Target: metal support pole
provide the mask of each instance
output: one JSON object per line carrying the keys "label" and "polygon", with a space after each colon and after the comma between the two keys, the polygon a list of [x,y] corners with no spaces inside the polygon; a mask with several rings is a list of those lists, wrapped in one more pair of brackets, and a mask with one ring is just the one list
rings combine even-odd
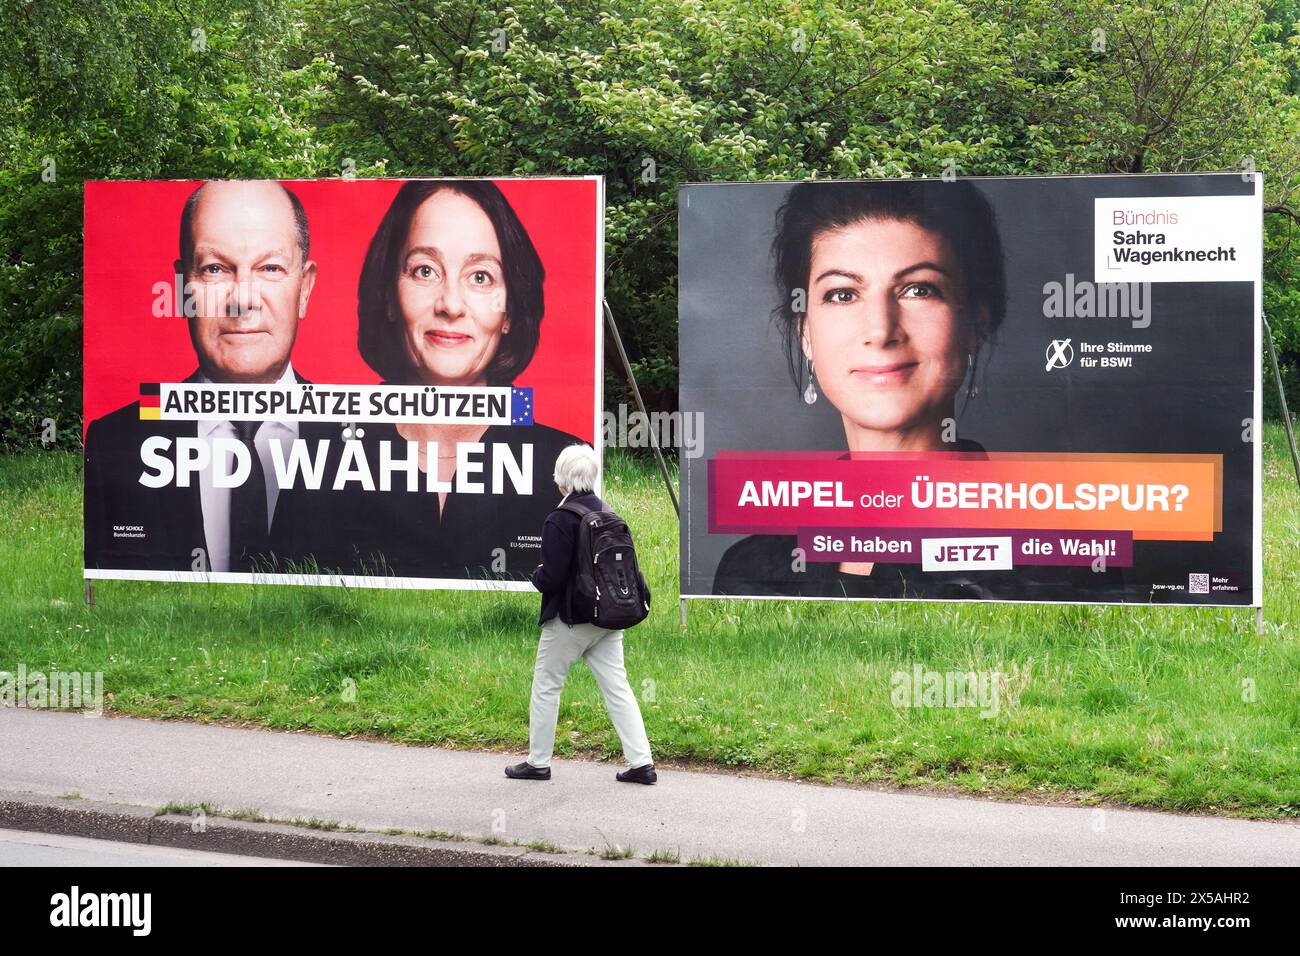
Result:
{"label": "metal support pole", "polygon": [[[1300,455],[1297,451],[1297,446],[1279,367],[1271,336],[1271,331],[1266,316],[1263,318],[1264,336],[1275,380],[1292,461],[1298,484],[1300,484]],[[1264,427],[1261,421],[1258,428]]]}
{"label": "metal support pole", "polygon": [[1256,608],[1256,628],[1257,636],[1263,636],[1265,632],[1263,609],[1261,605],[1260,607]]}
{"label": "metal support pole", "polygon": [[85,602],[87,606],[92,607],[96,606],[96,595],[94,582],[88,579],[84,581],[84,590]]}
{"label": "metal support pole", "polygon": [[687,628],[687,599],[683,597],[680,598],[680,621],[679,630],[684,632]]}
{"label": "metal support pole", "polygon": [[[603,301],[603,306],[605,317],[638,409],[649,424],[649,418],[612,313],[607,301]],[[680,519],[680,506],[662,452],[659,447],[653,429],[646,427],[666,487],[675,510]]]}

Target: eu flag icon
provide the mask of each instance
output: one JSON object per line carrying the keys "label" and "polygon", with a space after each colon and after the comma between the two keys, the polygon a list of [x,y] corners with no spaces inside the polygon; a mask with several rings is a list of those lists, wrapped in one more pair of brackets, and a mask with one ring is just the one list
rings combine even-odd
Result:
{"label": "eu flag icon", "polygon": [[525,388],[513,387],[511,401],[511,425],[534,425],[533,389],[529,387]]}

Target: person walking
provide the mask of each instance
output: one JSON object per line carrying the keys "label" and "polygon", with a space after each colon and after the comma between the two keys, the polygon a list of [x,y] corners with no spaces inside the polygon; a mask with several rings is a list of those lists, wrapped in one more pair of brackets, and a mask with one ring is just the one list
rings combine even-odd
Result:
{"label": "person walking", "polygon": [[[556,460],[554,479],[564,498],[545,520],[542,538],[542,563],[534,570],[531,581],[542,594],[539,622],[541,629],[535,665],[530,708],[530,751],[526,761],[506,767],[505,774],[514,779],[549,780],[560,697],[569,670],[581,656],[593,673],[622,744],[629,769],[616,774],[616,780],[651,785],[658,779],[638,702],[628,682],[624,664],[622,629],[607,629],[582,618],[583,601],[574,601],[574,590],[582,569],[578,567],[584,531],[579,525],[590,513],[609,513],[604,503],[593,491],[599,472],[599,458],[588,444],[566,446]],[[625,552],[610,555],[622,562],[626,555],[635,581],[631,586],[634,596],[646,587],[637,569],[628,536]],[[644,597],[648,614],[648,590]],[[627,569],[619,565],[618,574]]]}

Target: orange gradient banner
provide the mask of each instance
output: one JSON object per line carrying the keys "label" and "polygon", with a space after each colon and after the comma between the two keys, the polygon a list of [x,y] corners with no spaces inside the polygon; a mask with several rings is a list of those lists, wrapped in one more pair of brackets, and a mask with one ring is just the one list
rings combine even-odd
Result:
{"label": "orange gradient banner", "polygon": [[1131,532],[1135,540],[1209,541],[1222,529],[1222,455],[997,453],[880,453],[876,454],[748,452],[722,452],[709,463],[710,533],[782,533],[805,527],[1007,528]]}

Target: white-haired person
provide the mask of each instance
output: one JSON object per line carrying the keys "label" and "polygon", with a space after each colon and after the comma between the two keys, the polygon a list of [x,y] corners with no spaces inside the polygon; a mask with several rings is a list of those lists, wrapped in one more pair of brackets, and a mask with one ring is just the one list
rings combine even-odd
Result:
{"label": "white-haired person", "polygon": [[618,781],[651,784],[658,780],[639,704],[629,684],[624,664],[623,630],[609,630],[586,621],[575,621],[568,597],[579,541],[579,514],[561,507],[570,500],[594,511],[607,510],[604,503],[593,491],[599,474],[599,458],[588,444],[576,444],[566,447],[556,459],[554,479],[564,498],[545,520],[542,538],[542,562],[532,574],[532,583],[542,594],[540,638],[536,658],[530,708],[530,752],[526,761],[506,768],[506,776],[517,779],[549,780],[560,698],[569,670],[580,657],[585,660],[597,682],[620,740],[630,769],[615,774]]}

